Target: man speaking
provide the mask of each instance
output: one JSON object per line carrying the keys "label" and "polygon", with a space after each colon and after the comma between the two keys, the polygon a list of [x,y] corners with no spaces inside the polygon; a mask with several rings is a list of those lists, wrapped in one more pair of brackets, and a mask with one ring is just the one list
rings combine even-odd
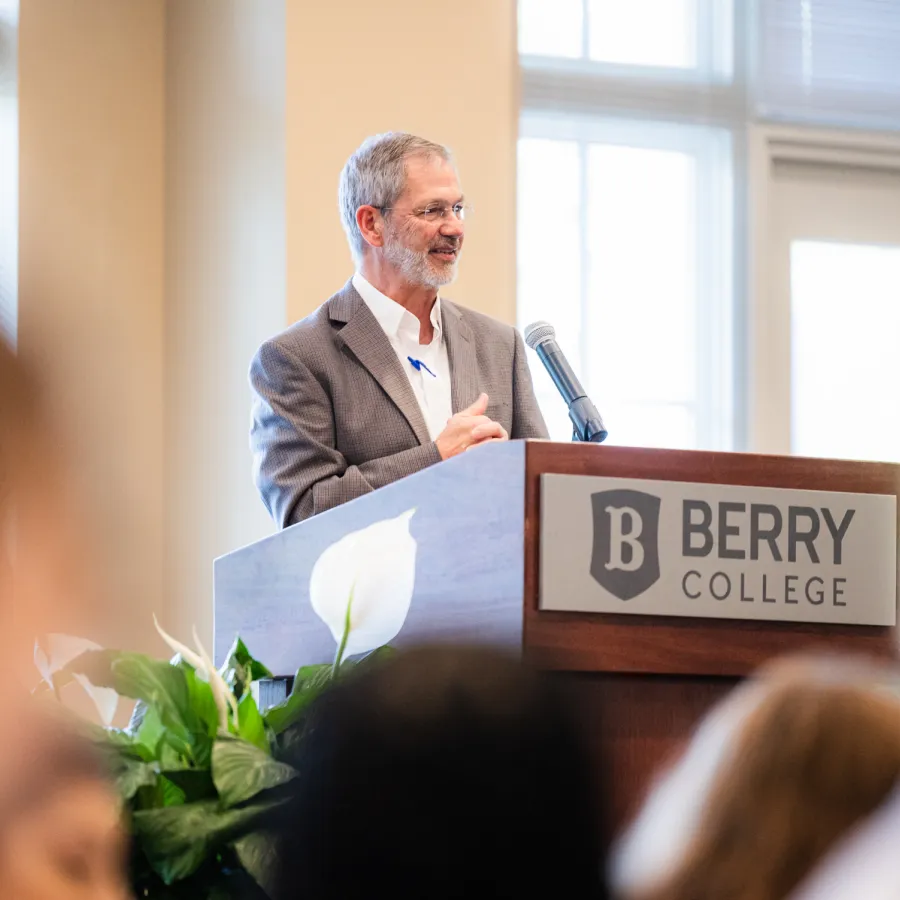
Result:
{"label": "man speaking", "polygon": [[521,337],[514,328],[438,297],[438,289],[454,280],[464,239],[465,203],[451,154],[445,147],[407,133],[388,133],[367,139],[345,164],[339,184],[339,210],[357,270],[348,283],[312,314],[262,345],[251,364],[250,381],[254,397],[251,432],[255,483],[275,522],[283,528],[488,441],[548,437],[536,402]]}

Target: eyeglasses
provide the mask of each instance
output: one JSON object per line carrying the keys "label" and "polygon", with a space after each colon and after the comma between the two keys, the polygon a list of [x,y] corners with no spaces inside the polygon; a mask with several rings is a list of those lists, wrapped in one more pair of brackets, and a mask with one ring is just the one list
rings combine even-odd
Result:
{"label": "eyeglasses", "polygon": [[[458,220],[463,221],[472,210],[470,206],[458,204],[451,206],[437,204],[433,204],[419,210],[414,210],[409,214],[415,217],[431,223],[445,219],[451,211]],[[397,208],[391,207],[377,207],[383,213]]]}

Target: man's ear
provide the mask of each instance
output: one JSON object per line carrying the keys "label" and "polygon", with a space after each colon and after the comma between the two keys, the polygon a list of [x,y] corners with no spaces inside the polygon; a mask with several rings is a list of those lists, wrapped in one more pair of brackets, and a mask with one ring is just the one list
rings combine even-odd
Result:
{"label": "man's ear", "polygon": [[361,234],[368,244],[377,247],[384,246],[384,220],[381,212],[369,204],[358,208],[356,212],[356,221]]}

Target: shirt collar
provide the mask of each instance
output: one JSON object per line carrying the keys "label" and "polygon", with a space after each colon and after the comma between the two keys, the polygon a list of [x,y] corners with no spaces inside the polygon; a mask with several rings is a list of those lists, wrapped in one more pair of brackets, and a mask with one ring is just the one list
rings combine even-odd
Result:
{"label": "shirt collar", "polygon": [[[418,341],[419,323],[415,316],[398,303],[377,289],[358,272],[353,275],[352,284],[385,332],[390,337],[396,337],[403,330],[412,332]],[[440,341],[442,335],[441,300],[439,295],[432,307],[430,317],[436,336]]]}

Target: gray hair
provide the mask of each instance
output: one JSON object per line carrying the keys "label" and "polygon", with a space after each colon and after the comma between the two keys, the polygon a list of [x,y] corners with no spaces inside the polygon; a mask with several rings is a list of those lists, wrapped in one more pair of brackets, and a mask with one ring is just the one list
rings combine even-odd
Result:
{"label": "gray hair", "polygon": [[452,154],[447,147],[405,132],[389,132],[367,138],[346,162],[340,176],[338,199],[342,222],[355,263],[360,265],[366,244],[357,224],[356,213],[361,206],[368,205],[378,208],[392,206],[404,190],[406,179],[406,160],[415,156],[438,157],[452,163]]}

